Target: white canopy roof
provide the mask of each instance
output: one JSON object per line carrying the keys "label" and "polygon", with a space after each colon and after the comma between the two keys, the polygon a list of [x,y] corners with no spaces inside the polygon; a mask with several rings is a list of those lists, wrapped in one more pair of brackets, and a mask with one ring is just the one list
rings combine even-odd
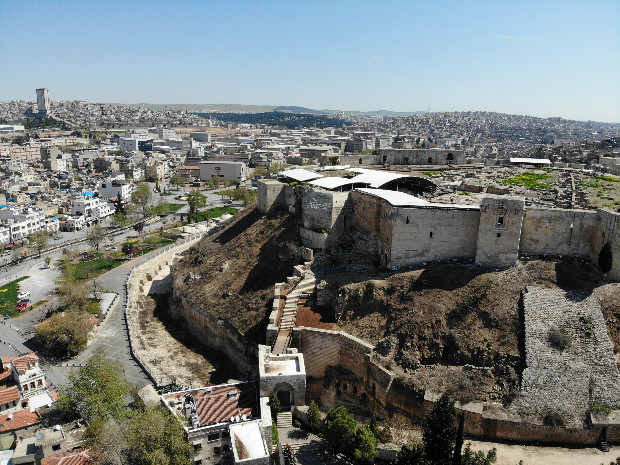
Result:
{"label": "white canopy roof", "polygon": [[320,178],[324,176],[322,175],[308,170],[302,169],[293,169],[289,170],[286,170],[279,173],[279,175],[283,176],[288,177],[297,181],[302,182],[308,181]]}
{"label": "white canopy roof", "polygon": [[469,205],[457,204],[437,203],[429,202],[409,194],[402,192],[388,190],[367,188],[357,188],[356,190],[385,200],[393,206],[404,207],[426,207],[451,209],[474,210],[478,210],[481,208],[477,205]]}
{"label": "white canopy roof", "polygon": [[550,165],[551,161],[547,159],[522,158],[511,158],[509,159],[511,163],[526,163],[534,165],[538,164],[541,165]]}
{"label": "white canopy roof", "polygon": [[346,171],[361,173],[353,178],[355,183],[365,183],[370,185],[370,187],[379,188],[391,181],[401,178],[411,177],[404,174],[360,168],[351,168]]}

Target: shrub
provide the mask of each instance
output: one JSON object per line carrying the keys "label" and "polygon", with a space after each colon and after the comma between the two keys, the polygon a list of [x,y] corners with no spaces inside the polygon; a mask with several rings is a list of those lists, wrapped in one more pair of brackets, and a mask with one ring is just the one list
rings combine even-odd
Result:
{"label": "shrub", "polygon": [[559,426],[563,427],[564,425],[564,420],[560,413],[556,411],[549,411],[545,416],[543,420],[544,424],[547,426]]}
{"label": "shrub", "polygon": [[565,350],[570,344],[570,338],[566,332],[558,327],[556,325],[550,329],[548,336],[548,340],[551,346],[561,351]]}

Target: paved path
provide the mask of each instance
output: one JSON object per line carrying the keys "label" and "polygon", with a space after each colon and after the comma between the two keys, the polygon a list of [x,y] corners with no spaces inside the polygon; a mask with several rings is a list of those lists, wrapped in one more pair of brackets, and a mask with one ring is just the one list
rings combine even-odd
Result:
{"label": "paved path", "polygon": [[108,315],[100,327],[95,337],[83,352],[69,363],[76,364],[84,364],[96,351],[101,350],[108,358],[122,363],[125,373],[125,378],[130,382],[142,387],[150,383],[149,379],[130,354],[127,330],[123,314],[123,307],[125,303],[125,297],[123,287],[128,274],[135,261],[131,260],[102,275],[98,279],[102,287],[114,292],[118,292],[120,297],[109,311]]}
{"label": "paved path", "polygon": [[334,464],[351,465],[350,461],[343,457],[335,455],[331,452],[326,441],[313,434],[299,428],[291,427],[285,428],[277,427],[280,442],[283,446],[290,445],[291,448],[299,465],[323,465]]}

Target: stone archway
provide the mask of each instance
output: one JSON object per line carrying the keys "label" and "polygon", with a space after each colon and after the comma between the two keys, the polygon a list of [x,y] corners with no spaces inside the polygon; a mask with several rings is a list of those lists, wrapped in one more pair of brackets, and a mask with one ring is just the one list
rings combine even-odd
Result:
{"label": "stone archway", "polygon": [[281,411],[290,411],[292,406],[295,405],[295,390],[291,384],[283,382],[278,384],[274,387],[272,395],[277,397],[280,402],[281,406]]}

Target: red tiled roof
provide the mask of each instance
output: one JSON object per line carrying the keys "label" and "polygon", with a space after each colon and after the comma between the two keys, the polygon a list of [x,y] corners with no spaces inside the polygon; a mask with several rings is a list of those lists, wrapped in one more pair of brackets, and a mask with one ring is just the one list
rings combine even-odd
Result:
{"label": "red tiled roof", "polygon": [[[232,386],[222,386],[213,388],[210,393],[203,389],[193,393],[194,398],[199,419],[202,426],[223,422],[229,422],[231,417],[245,415],[249,418],[254,417],[253,412],[257,406],[257,397],[255,383],[244,383]],[[232,392],[236,392],[235,398],[228,395]]]}
{"label": "red tiled roof", "polygon": [[17,358],[12,361],[13,365],[19,373],[25,372],[28,368],[28,363],[38,362],[39,358],[35,353],[30,353],[32,354],[25,355]]}
{"label": "red tiled roof", "polygon": [[16,401],[20,399],[20,394],[17,386],[13,386],[6,389],[0,390],[0,405],[6,404],[10,402]]}
{"label": "red tiled roof", "polygon": [[89,465],[93,462],[90,454],[88,448],[87,450],[73,451],[68,452],[51,457],[45,458],[41,460],[41,465]]}
{"label": "red tiled roof", "polygon": [[[4,370],[1,372],[0,373],[0,383],[6,379],[12,376],[12,372],[9,368],[8,370]],[[2,366],[0,366],[0,368],[5,368]]]}
{"label": "red tiled roof", "polygon": [[12,414],[12,419],[9,420],[9,415],[4,415],[0,416],[0,433],[17,430],[39,423],[40,421],[39,415],[35,412],[31,412],[27,409],[18,411]]}

